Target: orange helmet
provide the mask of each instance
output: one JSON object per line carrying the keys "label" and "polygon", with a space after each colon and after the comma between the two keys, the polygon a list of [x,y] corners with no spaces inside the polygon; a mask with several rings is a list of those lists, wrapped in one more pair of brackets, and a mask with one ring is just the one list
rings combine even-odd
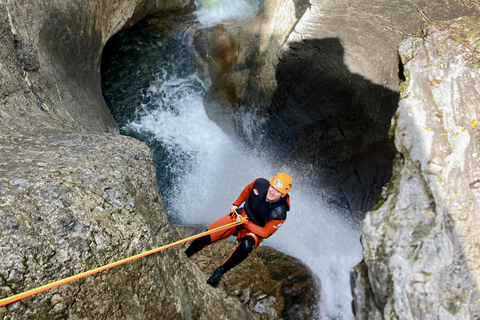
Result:
{"label": "orange helmet", "polygon": [[292,184],[292,179],[288,174],[281,172],[274,176],[270,181],[270,185],[278,191],[282,193],[282,194],[286,194],[291,190]]}

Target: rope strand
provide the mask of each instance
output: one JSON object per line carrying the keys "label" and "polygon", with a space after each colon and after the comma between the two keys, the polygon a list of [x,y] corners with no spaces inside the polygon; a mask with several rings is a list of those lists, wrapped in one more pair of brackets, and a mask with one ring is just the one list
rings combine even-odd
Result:
{"label": "rope strand", "polygon": [[151,250],[126,258],[109,264],[74,275],[30,290],[5,298],[0,300],[0,307],[4,306],[23,299],[59,286],[100,272],[131,261],[156,253],[166,249],[195,239],[209,234],[243,224],[248,221],[242,217],[238,220],[220,227],[215,228],[177,241]]}

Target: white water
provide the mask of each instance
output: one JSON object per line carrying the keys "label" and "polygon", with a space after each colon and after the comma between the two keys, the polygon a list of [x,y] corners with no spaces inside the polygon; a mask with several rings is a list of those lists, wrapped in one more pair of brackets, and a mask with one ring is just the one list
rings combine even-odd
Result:
{"label": "white water", "polygon": [[[156,101],[158,109],[151,111],[142,110],[138,121],[129,124],[130,128],[140,132],[153,134],[164,147],[177,154],[179,159],[185,163],[177,169],[172,168],[172,174],[176,176],[170,201],[172,208],[170,214],[174,214],[186,224],[203,224],[208,225],[228,212],[228,208],[246,185],[258,177],[270,178],[280,170],[291,174],[293,178],[293,187],[291,193],[291,210],[285,223],[274,235],[264,241],[263,245],[272,246],[305,262],[320,279],[322,296],[319,311],[321,319],[353,319],[349,278],[349,269],[361,260],[361,251],[359,226],[345,219],[343,213],[336,211],[323,201],[321,187],[310,184],[308,178],[312,174],[308,168],[299,168],[287,162],[273,168],[267,154],[258,154],[250,150],[246,150],[237,142],[223,133],[206,115],[203,106],[203,95],[206,88],[199,90],[201,82],[194,74],[186,79],[178,79],[174,76],[159,74],[156,83],[162,83],[161,87],[152,85],[146,94]],[[246,124],[253,122],[249,118]]]}
{"label": "white water", "polygon": [[258,10],[263,3],[263,0],[197,0],[196,3],[197,9],[195,13],[199,22],[205,27],[210,27],[220,23],[225,20],[238,20],[243,21],[253,16]]}

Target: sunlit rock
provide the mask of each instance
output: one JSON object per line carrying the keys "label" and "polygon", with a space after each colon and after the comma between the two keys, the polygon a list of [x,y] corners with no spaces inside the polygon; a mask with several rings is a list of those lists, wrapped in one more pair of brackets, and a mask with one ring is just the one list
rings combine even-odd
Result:
{"label": "sunlit rock", "polygon": [[[193,2],[186,1],[37,1],[0,1],[0,252],[0,299],[170,243],[174,240],[160,199],[150,152],[145,144],[133,139],[103,132],[115,131],[115,123],[102,97],[100,82],[100,59],[104,44],[115,32],[132,25],[150,13],[163,9],[181,10]],[[254,319],[236,298],[229,297],[223,290],[215,290],[206,284],[207,277],[177,249],[170,250],[59,287],[0,308],[0,318],[12,319]]]}
{"label": "sunlit rock", "polygon": [[[168,244],[176,240],[170,229],[156,183],[155,172],[149,150],[145,144],[124,136],[105,134],[64,134],[52,133],[45,136],[0,136],[0,244],[0,298],[4,298]],[[10,319],[204,319],[253,319],[235,298],[230,297],[223,291],[213,289],[206,282],[207,277],[178,250],[173,248],[47,291],[0,308],[0,317]]]}
{"label": "sunlit rock", "polygon": [[480,73],[478,65],[480,58],[480,19],[465,17],[445,22],[427,23],[400,44],[399,51],[403,66],[404,81],[400,84],[402,97],[394,122],[395,146],[398,153],[392,179],[384,191],[376,210],[367,213],[363,225],[362,243],[364,247],[364,263],[356,267],[352,274],[354,299],[357,311],[357,319],[378,319],[380,313],[383,319],[475,319],[479,317],[480,281],[479,189],[480,170],[478,121],[480,106]]}

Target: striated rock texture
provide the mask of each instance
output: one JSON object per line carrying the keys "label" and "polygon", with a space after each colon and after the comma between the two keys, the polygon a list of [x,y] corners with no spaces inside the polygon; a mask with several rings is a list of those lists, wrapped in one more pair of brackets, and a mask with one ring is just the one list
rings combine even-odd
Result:
{"label": "striated rock texture", "polygon": [[[167,244],[175,240],[167,220],[156,183],[153,163],[147,146],[139,141],[106,132],[115,130],[116,125],[103,99],[100,84],[100,59],[105,42],[116,32],[132,25],[147,15],[160,10],[192,11],[193,1],[176,0],[96,1],[66,1],[0,0],[0,299]],[[206,284],[207,276],[176,247],[168,250],[59,287],[0,308],[1,319],[256,319],[239,299],[229,296],[224,290],[214,289]],[[260,296],[253,307],[267,315],[271,314],[270,305],[261,302],[271,298]],[[283,305],[279,303],[273,318],[279,318]]]}
{"label": "striated rock texture", "polygon": [[[190,10],[193,2],[178,0],[167,1],[153,0],[120,1],[96,0],[12,1],[0,1],[0,299],[169,243],[174,240],[166,218],[155,180],[155,174],[150,152],[145,144],[133,139],[105,133],[115,129],[115,123],[102,97],[100,83],[100,59],[104,44],[113,34],[153,12],[163,9]],[[211,288],[206,283],[207,277],[177,249],[171,250],[118,267],[0,308],[0,318],[5,319],[254,319],[237,299],[228,296],[224,291]]]}
{"label": "striated rock texture", "polygon": [[[42,137],[22,136],[0,136],[0,152],[2,159],[0,166],[0,297],[9,296],[176,241],[170,231],[156,184],[154,168],[149,150],[146,145],[130,138],[103,134],[61,134],[53,133]],[[53,289],[0,309],[2,319],[253,319],[237,300],[229,296],[222,290],[216,290],[206,284],[207,277],[178,250],[171,249]]]}
{"label": "striated rock texture", "polygon": [[356,319],[478,319],[480,315],[480,223],[480,133],[478,123],[480,116],[480,19],[464,17],[444,22],[427,23],[400,44],[399,53],[403,66],[404,81],[400,85],[402,98],[397,111],[393,129],[397,156],[392,179],[383,193],[376,210],[367,213],[363,225],[362,243],[364,248],[364,260],[352,273],[353,290]]}
{"label": "striated rock texture", "polygon": [[25,0],[19,1],[8,0],[0,2],[0,77],[0,133],[11,134],[15,132],[30,133],[48,132],[54,130],[68,132],[78,131],[93,132],[107,132],[117,128],[102,96],[100,82],[100,59],[103,47],[107,40],[120,29],[130,26],[148,14],[163,9],[180,9],[192,3],[187,0],[133,0],[108,1],[84,0],[68,1],[64,0],[46,1]]}
{"label": "striated rock texture", "polygon": [[[266,0],[260,12],[243,26],[237,27],[225,24],[226,32],[235,36],[234,45],[229,45],[230,51],[220,50],[233,40],[215,35],[210,38],[203,32],[197,42],[203,51],[214,54],[204,57],[212,66],[214,78],[211,90],[205,99],[208,115],[227,130],[235,128],[252,143],[269,146],[272,140],[281,146],[276,150],[282,160],[287,154],[294,160],[313,165],[323,180],[326,192],[337,203],[361,214],[374,206],[383,185],[389,181],[394,153],[392,142],[387,137],[391,119],[397,107],[398,99],[398,68],[397,47],[403,36],[416,30],[425,21],[450,19],[466,15],[480,15],[479,2],[458,0],[426,1],[384,1],[293,0],[289,1]],[[243,116],[246,112],[253,113],[259,117],[257,132],[243,132],[243,121],[252,121]],[[209,44],[213,49],[208,51],[203,48]],[[212,31],[217,35],[220,31],[218,27]]]}

